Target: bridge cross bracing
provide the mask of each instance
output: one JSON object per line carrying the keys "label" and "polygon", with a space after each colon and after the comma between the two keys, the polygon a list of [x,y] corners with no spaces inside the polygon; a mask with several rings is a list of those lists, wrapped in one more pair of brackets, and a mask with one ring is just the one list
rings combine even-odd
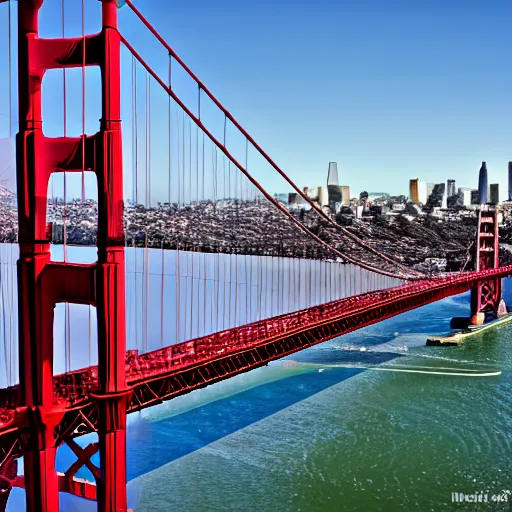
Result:
{"label": "bridge cross bracing", "polygon": [[[0,496],[4,507],[13,485],[26,488],[27,510],[57,511],[59,491],[97,500],[99,510],[126,510],[125,432],[126,414],[153,405],[399,313],[509,275],[511,269],[488,266],[478,272],[428,276],[409,269],[339,225],[301,191],[193,73],[130,0],[120,8],[113,0],[102,0],[101,5],[84,0],[75,11],[79,35],[68,36],[64,3],[56,10],[53,0],[22,0],[0,4],[8,21],[6,40],[9,112],[3,154],[13,148],[8,160],[15,182],[0,189],[2,294],[3,369],[0,405]],[[268,190],[266,182],[277,190],[293,189],[306,207],[297,213],[286,209]],[[55,471],[55,450],[65,444],[77,455],[77,462],[64,473]],[[153,46],[142,45],[130,25],[125,32],[121,23],[131,16]],[[96,12],[99,31],[86,31],[85,11]],[[49,10],[61,13],[62,23],[52,28],[44,26]],[[86,433],[96,433],[98,439],[82,449],[74,439]],[[78,479],[77,472],[86,466],[94,481]],[[17,476],[16,459],[24,456],[24,476]],[[62,105],[57,115],[43,102]],[[95,125],[90,120],[96,108],[101,121]],[[12,106],[16,90],[19,107],[15,116]],[[13,72],[15,60],[18,68],[17,82]],[[14,151],[13,128],[18,125]]]}

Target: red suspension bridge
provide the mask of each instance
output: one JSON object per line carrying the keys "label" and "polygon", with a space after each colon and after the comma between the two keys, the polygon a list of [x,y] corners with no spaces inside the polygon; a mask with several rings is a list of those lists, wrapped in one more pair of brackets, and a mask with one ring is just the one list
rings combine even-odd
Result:
{"label": "red suspension bridge", "polygon": [[[1,5],[8,13],[8,74],[9,104],[17,89],[18,109],[15,159],[17,202],[1,189],[2,241],[18,243],[2,249],[1,299],[4,360],[0,401],[0,507],[5,508],[12,486],[24,487],[28,511],[54,512],[59,509],[59,491],[98,501],[99,511],[127,511],[125,447],[126,415],[430,302],[472,289],[472,322],[481,322],[483,313],[501,310],[501,278],[512,274],[512,267],[498,267],[497,211],[483,208],[480,213],[475,271],[429,276],[413,271],[339,225],[299,189],[192,72],[129,0],[121,11],[114,0],[101,0],[101,31],[86,35],[83,0],[81,35],[67,38],[62,7],[62,38],[42,38],[38,22],[44,0],[19,0],[15,11],[10,1]],[[52,126],[43,123],[43,91],[54,70],[60,70],[63,87],[62,135],[50,137]],[[146,60],[117,24],[120,15],[135,17],[164,57],[158,63],[156,50]],[[86,95],[87,74],[100,69],[100,126],[96,133],[87,134]],[[285,208],[261,184],[268,176],[299,194],[309,209],[297,214]],[[78,459],[64,474],[55,470],[56,449],[66,443]],[[71,101],[72,67],[79,71],[80,100]],[[98,440],[82,449],[74,438],[96,432]],[[80,468],[87,467],[96,481],[90,483],[75,477]],[[69,200],[74,178],[80,179],[80,200]],[[12,54],[17,55],[17,88],[12,88]],[[121,137],[121,120],[131,126],[130,137]],[[17,476],[17,458],[24,457],[24,476]],[[13,17],[17,18],[17,45],[12,44]],[[97,245],[93,253],[73,244]],[[79,322],[71,312],[88,310]],[[7,132],[10,139],[14,121],[10,113]],[[188,80],[190,88],[181,95],[178,89]],[[90,198],[88,186],[96,190],[96,199]],[[54,195],[57,187],[64,188],[61,198]],[[98,468],[91,459],[99,451]],[[65,361],[57,361],[61,347]]]}

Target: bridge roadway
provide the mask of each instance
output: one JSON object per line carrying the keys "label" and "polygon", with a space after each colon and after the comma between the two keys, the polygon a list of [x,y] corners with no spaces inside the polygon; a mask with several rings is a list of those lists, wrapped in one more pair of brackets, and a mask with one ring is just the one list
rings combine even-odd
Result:
{"label": "bridge roadway", "polygon": [[[418,307],[467,291],[478,281],[509,276],[512,272],[512,265],[492,270],[477,272],[467,272],[414,281],[398,287],[347,298],[223,331],[140,355],[137,351],[128,351],[126,357],[127,382],[132,391],[127,412],[135,412],[254,368],[265,365],[271,361]],[[90,367],[54,377],[55,407],[62,418],[56,430],[57,446],[67,437],[74,437],[95,431],[98,419],[95,402],[92,396],[97,380],[97,367]],[[18,385],[0,390],[0,456],[3,460],[22,456],[21,438],[26,427],[19,424],[16,408]]]}

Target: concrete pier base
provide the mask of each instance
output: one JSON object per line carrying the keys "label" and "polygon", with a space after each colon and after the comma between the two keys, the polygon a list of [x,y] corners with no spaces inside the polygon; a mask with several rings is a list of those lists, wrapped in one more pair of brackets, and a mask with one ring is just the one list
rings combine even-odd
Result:
{"label": "concrete pier base", "polygon": [[484,324],[485,318],[485,313],[481,312],[478,312],[470,317],[470,325],[476,326],[480,326]]}

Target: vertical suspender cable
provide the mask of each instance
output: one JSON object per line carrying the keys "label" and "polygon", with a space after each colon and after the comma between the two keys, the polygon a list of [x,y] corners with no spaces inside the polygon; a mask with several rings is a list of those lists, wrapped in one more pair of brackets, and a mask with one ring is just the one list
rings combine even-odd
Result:
{"label": "vertical suspender cable", "polygon": [[[83,203],[85,200],[85,160],[86,140],[85,129],[86,107],[86,49],[85,26],[85,9],[84,0],[81,1],[82,33],[82,113],[82,147],[81,192],[81,199]],[[88,363],[90,367],[92,363],[91,360],[91,306],[88,304]]]}
{"label": "vertical suspender cable", "polygon": [[299,258],[297,261],[298,261],[298,288],[297,286],[298,292],[298,307],[295,309],[299,310],[302,309],[301,306],[302,283],[301,272],[301,267],[302,259]]}
{"label": "vertical suspender cable", "polygon": [[[295,268],[294,267],[295,259],[289,259],[288,262],[288,287],[287,302],[287,306],[285,313],[292,311],[291,302],[291,297],[295,295],[294,293],[294,289],[292,289],[292,274],[294,279],[295,275],[294,272]],[[294,281],[295,283],[295,278]]]}
{"label": "vertical suspender cable", "polygon": [[[207,304],[207,293],[208,289],[207,285],[208,281],[206,255],[207,254],[203,253],[203,267],[204,283],[203,320],[203,336],[207,334],[206,326]],[[205,197],[205,155],[204,132],[202,132],[202,149],[201,153],[202,161],[202,200],[204,205]]]}
{"label": "vertical suspender cable", "polygon": [[181,199],[184,206],[186,202],[185,191],[185,153],[186,155],[185,148],[186,143],[185,140],[186,135],[185,120],[185,114],[182,110],[182,175],[181,179],[182,185],[182,195]]}
{"label": "vertical suspender cable", "polygon": [[[190,339],[187,337],[188,319],[189,306],[188,299],[188,288],[189,274],[188,276],[190,261],[190,252],[186,252],[185,257],[186,264],[185,277],[185,301],[184,332],[185,340]],[[183,182],[185,185],[186,175],[186,144],[185,142],[186,134],[185,115],[183,115],[183,153],[182,157],[183,167]],[[184,208],[186,208],[185,186],[183,192],[183,198]],[[189,240],[185,237],[185,250],[188,251]]]}
{"label": "vertical suspender cable", "polygon": [[[147,129],[146,138],[146,205],[147,209],[151,209],[151,78],[148,72],[147,77],[146,97],[147,101],[146,112],[146,125]],[[148,223],[146,219],[145,238],[145,350],[149,351],[149,258],[148,235]]]}
{"label": "vertical suspender cable", "polygon": [[149,173],[149,153],[148,149],[149,145],[149,89],[150,76],[149,73],[146,73],[145,88],[145,202],[146,209],[150,207],[149,200],[149,196],[148,185],[149,181],[148,177]]}
{"label": "vertical suspender cable", "polygon": [[151,208],[151,138],[152,140],[151,133],[151,78],[148,73],[148,157],[147,176],[148,204],[148,208]]}
{"label": "vertical suspender cable", "polygon": [[321,303],[325,303],[329,300],[327,299],[328,295],[328,265],[329,265],[328,261],[326,261],[320,260],[321,267],[323,270],[322,275],[323,273],[323,284],[321,284],[321,288],[322,294],[321,299]]}
{"label": "vertical suspender cable", "polygon": [[[229,159],[227,159],[228,168],[227,179],[228,188],[227,199],[228,209],[230,222],[231,234],[231,243],[235,242],[234,241],[234,220],[232,200],[233,195],[231,189],[231,163]],[[228,289],[227,298],[228,302],[227,325],[228,329],[231,325],[231,304],[233,296],[232,295],[232,274],[233,252],[232,254],[233,247],[230,248],[230,253],[227,259],[228,269],[229,267]],[[226,157],[223,158],[226,160]]]}
{"label": "vertical suspender cable", "polygon": [[92,354],[91,330],[91,306],[89,306],[88,309],[88,357],[89,365],[92,366],[91,354]]}
{"label": "vertical suspender cable", "polygon": [[161,299],[160,304],[161,302],[160,313],[160,346],[162,349],[163,345],[164,317],[165,288],[165,255],[164,242],[162,239],[161,254]]}
{"label": "vertical suspender cable", "polygon": [[137,103],[137,64],[134,57],[134,130],[135,134],[134,155],[134,171],[135,175],[134,186],[135,193],[134,194],[134,199],[136,206],[138,203],[138,126]]}
{"label": "vertical suspender cable", "polygon": [[336,268],[336,263],[332,262],[331,262],[329,266],[329,271],[330,275],[329,279],[330,285],[330,299],[331,303],[334,299],[335,291],[335,281],[333,284],[333,278],[334,280],[336,276],[335,272]]}
{"label": "vertical suspender cable", "polygon": [[[171,208],[171,186],[172,164],[172,141],[171,132],[172,128],[171,117],[171,96],[168,94],[168,170],[168,213],[170,216]],[[165,244],[162,240],[162,275],[161,288],[162,290],[160,318],[161,316],[161,325],[160,329],[161,347],[163,347],[164,314],[165,310]],[[168,67],[168,84],[171,88],[171,57],[169,54]]]}
{"label": "vertical suspender cable", "polygon": [[[210,307],[210,332],[215,332],[216,328],[213,322],[214,316],[213,318],[214,301],[216,289],[216,279],[215,264],[216,256],[215,252],[212,252],[213,279],[212,283]],[[214,150],[212,147],[211,166],[211,179],[212,191],[211,195],[213,203],[212,207],[212,216],[215,217],[215,208],[213,205],[215,205],[216,195],[215,168],[214,159]],[[214,244],[213,250],[215,251],[218,247]],[[218,297],[216,303],[218,306]],[[215,223],[215,218],[213,220]]]}
{"label": "vertical suspender cable", "polygon": [[[70,368],[68,362],[70,358],[69,354],[70,350],[69,343],[70,345],[70,324],[69,326],[70,316],[69,303],[65,302],[65,372],[69,372]],[[67,173],[63,172],[64,192],[63,228],[64,261],[67,262]],[[64,103],[63,107],[64,127],[63,129],[65,138],[67,135],[67,99],[66,68],[63,68],[63,99]],[[62,37],[65,38],[65,0],[62,0],[61,4],[62,6]]]}
{"label": "vertical suspender cable", "polygon": [[273,251],[270,257],[270,317],[274,316],[274,262],[274,256]]}
{"label": "vertical suspender cable", "polygon": [[327,294],[327,274],[326,269],[328,264],[322,260],[317,260],[320,268],[319,285],[319,304],[325,303]]}
{"label": "vertical suspender cable", "polygon": [[6,306],[6,302],[4,297],[4,293],[5,283],[3,277],[4,270],[4,266],[10,269],[10,265],[8,266],[4,265],[0,260],[0,291],[1,293],[0,298],[0,302],[2,309],[2,325],[3,329],[4,351],[4,359],[6,366],[6,370],[7,386],[11,385],[10,384],[10,369],[7,363],[8,362],[7,351],[7,335]]}
{"label": "vertical suspender cable", "polygon": [[85,26],[85,11],[84,0],[81,1],[82,21],[82,91],[82,154],[81,197],[83,203],[85,200],[85,127],[86,105],[86,81],[85,83],[86,75],[86,49]]}
{"label": "vertical suspender cable", "polygon": [[333,282],[335,263],[333,262],[329,262],[329,302],[332,302],[333,298],[333,294],[335,286],[333,286]]}
{"label": "vertical suspender cable", "polygon": [[[197,260],[198,266],[197,289],[197,317],[196,322],[197,330],[197,334],[199,337],[200,327],[200,297],[201,275],[201,263],[200,252],[201,248],[200,245],[196,244],[196,251],[198,256]],[[196,190],[195,201],[196,205],[199,205],[199,129],[196,124],[195,136],[196,134],[196,153],[195,157],[196,167],[196,182],[195,186]],[[206,281],[204,281],[204,285],[206,285]]]}
{"label": "vertical suspender cable", "polygon": [[148,235],[146,227],[145,236],[145,350],[148,351],[149,347],[149,323],[148,318],[149,310],[148,306],[149,296],[149,260],[148,239]]}
{"label": "vertical suspender cable", "polygon": [[258,256],[256,262],[257,260],[257,267],[259,262],[259,272],[257,272],[258,284],[259,285],[257,289],[258,294],[257,299],[259,299],[258,302],[259,308],[258,306],[259,313],[258,318],[260,321],[263,317],[262,306],[262,285],[263,287],[262,278],[262,270],[263,260],[264,256]]}
{"label": "vertical suspender cable", "polygon": [[206,200],[205,193],[205,135],[203,131],[202,134],[202,200],[204,201]]}
{"label": "vertical suspender cable", "polygon": [[277,282],[278,286],[277,295],[277,314],[280,315],[281,313],[281,306],[284,284],[284,276],[281,270],[281,262],[282,258],[281,251],[278,251],[277,264]]}
{"label": "vertical suspender cable", "polygon": [[[169,164],[168,173],[168,199],[169,209],[171,206],[171,185],[172,163],[172,139],[171,132],[172,128],[171,111],[171,97],[172,96],[168,95],[168,160]],[[171,66],[172,58],[169,54],[168,71],[168,84],[171,88]]]}
{"label": "vertical suspender cable", "polygon": [[[138,200],[138,131],[137,84],[137,64],[134,59],[133,71],[134,77],[133,81],[134,85],[133,88],[134,96],[133,106],[134,126],[134,200],[136,209],[139,203]],[[134,302],[135,312],[134,316],[135,338],[135,345],[138,350],[139,348],[138,342],[139,338],[139,312],[138,305],[139,301],[138,278],[138,266],[137,262],[138,248],[138,233],[136,233],[133,241],[134,263]]]}
{"label": "vertical suspender cable", "polygon": [[[6,332],[5,303],[3,299],[3,281],[0,277],[0,286],[2,290],[2,299],[3,333],[4,352],[6,367],[6,372],[7,386],[13,385],[13,351],[14,345],[12,333],[12,329],[9,327],[9,340],[7,339]],[[12,148],[12,62],[11,21],[12,23],[11,8],[11,1],[8,1],[8,29],[7,33],[8,43],[8,77],[9,123],[9,142]],[[14,290],[12,294],[9,307],[10,311],[14,302]],[[6,267],[9,273],[11,272],[12,257]],[[9,315],[9,322],[11,326],[12,312]],[[9,163],[9,168],[12,164],[12,157]],[[12,243],[11,245],[11,257],[12,255]],[[0,265],[3,263],[0,260]]]}
{"label": "vertical suspender cable", "polygon": [[244,259],[244,269],[245,291],[245,308],[244,323],[250,323],[249,316],[249,296],[250,286],[249,273],[248,256],[246,251],[243,255]]}
{"label": "vertical suspender cable", "polygon": [[136,155],[135,142],[135,132],[136,118],[135,107],[136,85],[136,61],[134,55],[132,55],[132,142],[131,140],[132,146],[132,200],[135,204],[136,189],[135,164]]}
{"label": "vertical suspender cable", "polygon": [[[222,328],[223,330],[225,325],[226,297],[226,276],[227,274],[225,268],[226,263],[223,258],[223,273],[222,302]],[[225,157],[226,156],[222,155],[222,159],[223,181],[222,179],[223,186],[223,190],[222,199],[223,197],[222,206],[222,217],[226,217],[227,206],[226,205],[226,182],[225,161]],[[223,218],[221,222],[226,222]]]}
{"label": "vertical suspender cable", "polygon": [[[252,258],[248,257],[247,251],[250,247],[247,247],[245,253],[245,268],[246,290],[246,306],[245,323],[251,323],[250,312],[252,293]],[[248,141],[246,137],[245,141],[246,143],[245,166],[246,171],[248,171]],[[247,204],[249,203],[249,194],[247,189],[246,191],[245,203],[243,199],[243,191],[242,194],[242,204]],[[242,180],[242,189],[244,182],[248,187],[247,177],[243,175]],[[248,263],[249,261],[250,275],[249,279],[248,272]]]}
{"label": "vertical suspender cable", "polygon": [[[191,291],[190,314],[190,337],[192,340],[192,320],[194,308],[193,300],[194,296],[194,243],[193,239],[191,245],[189,242],[191,252],[190,256],[192,260],[191,271]],[[191,206],[193,201],[192,196],[192,124],[190,118],[188,118],[189,138],[189,206]]]}
{"label": "vertical suspender cable", "polygon": [[[64,261],[67,261],[67,196],[67,182],[67,173],[63,172],[64,194],[63,227]],[[66,72],[66,68],[63,66],[63,102],[64,100],[63,109],[63,136],[67,137],[67,95]],[[62,37],[65,38],[65,0],[61,0],[62,24]]]}
{"label": "vertical suspender cable", "polygon": [[[176,343],[178,343],[180,339],[180,293],[181,285],[180,262],[180,233],[177,229],[176,236],[176,275],[175,279],[176,283]],[[177,215],[180,215],[181,211],[181,165],[180,142],[180,129],[179,116],[176,114],[177,152],[176,150],[177,162]]]}
{"label": "vertical suspender cable", "polygon": [[[213,169],[212,167],[213,191],[213,207],[214,215],[219,215],[217,196],[218,178],[218,159],[217,148],[215,145],[212,149],[212,161]],[[217,331],[219,330],[219,313],[220,295],[219,297],[220,289],[220,248],[217,244],[217,275],[216,290],[215,313],[215,326],[214,330]]]}
{"label": "vertical suspender cable", "polygon": [[[233,325],[237,327],[238,297],[238,250],[239,252],[238,240],[236,234],[236,230],[238,226],[238,192],[237,188],[238,180],[238,172],[234,168],[234,190],[232,194],[233,198],[232,215],[232,227],[234,247],[235,249],[234,258],[229,258],[234,261],[235,268],[234,285],[234,316]],[[228,159],[228,167],[231,175],[231,161]],[[231,298],[230,303],[231,305]]]}
{"label": "vertical suspender cable", "polygon": [[[17,282],[16,277],[16,267],[13,266],[14,259],[13,254],[13,243],[10,246],[10,256],[9,260],[11,264],[8,268],[8,275],[10,278],[8,282],[10,282],[10,290],[9,297],[10,295],[9,308],[9,343],[10,347],[17,347],[14,343],[16,338],[13,332],[13,321],[12,323],[13,315],[14,293],[14,283]],[[14,351],[10,350],[11,354]]]}
{"label": "vertical suspender cable", "polygon": [[195,257],[194,244],[192,244],[190,255],[191,263],[191,302],[189,319],[190,325],[190,339],[193,339],[193,322],[194,300],[194,263]]}
{"label": "vertical suspender cable", "polygon": [[344,286],[343,273],[345,266],[345,261],[341,262],[340,263],[338,267],[338,289],[337,298],[340,299],[344,297]]}

